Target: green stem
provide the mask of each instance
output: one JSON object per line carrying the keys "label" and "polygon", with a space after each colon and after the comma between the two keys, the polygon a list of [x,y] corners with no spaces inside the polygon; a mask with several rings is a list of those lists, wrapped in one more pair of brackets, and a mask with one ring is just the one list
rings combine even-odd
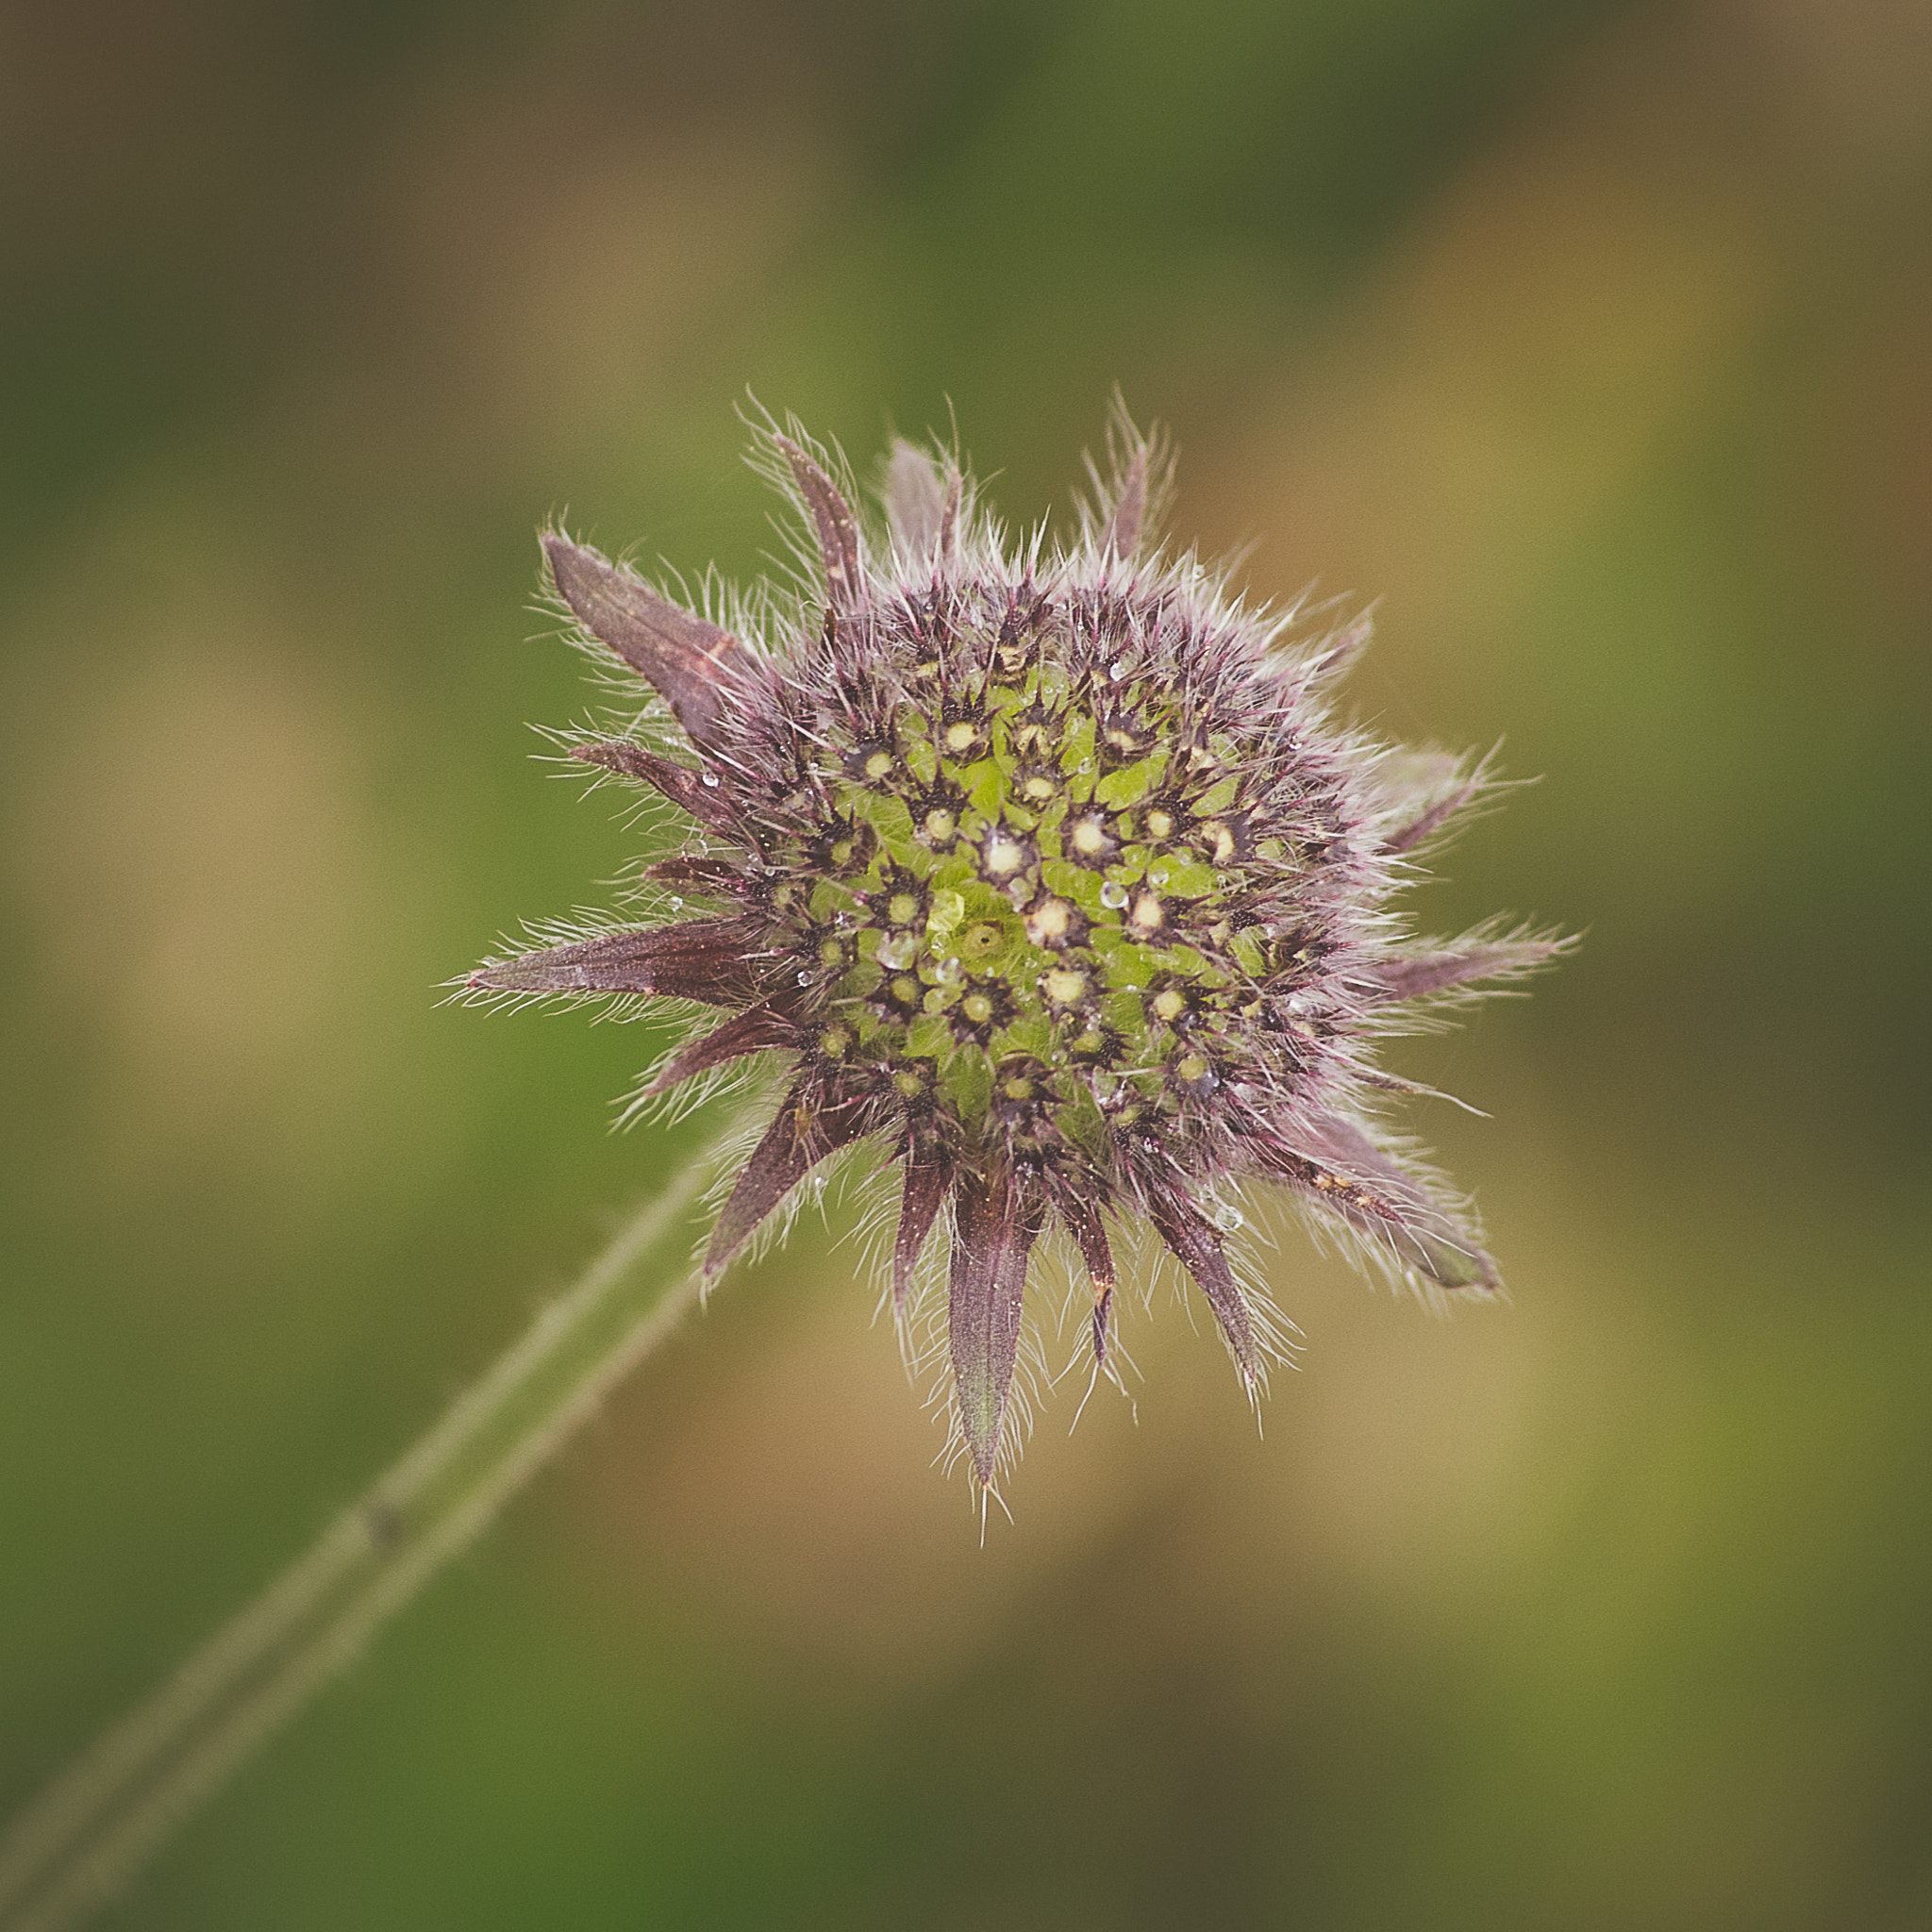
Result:
{"label": "green stem", "polygon": [[662,1249],[683,1257],[698,1224],[697,1204],[714,1149],[685,1167],[444,1416],[294,1563],[142,1702],[115,1724],[0,1835],[0,1932],[62,1932],[106,1903],[248,1757],[269,1740],[466,1545],[594,1411],[615,1386],[673,1331],[703,1291],[695,1270],[662,1293],[662,1272],[637,1265]]}

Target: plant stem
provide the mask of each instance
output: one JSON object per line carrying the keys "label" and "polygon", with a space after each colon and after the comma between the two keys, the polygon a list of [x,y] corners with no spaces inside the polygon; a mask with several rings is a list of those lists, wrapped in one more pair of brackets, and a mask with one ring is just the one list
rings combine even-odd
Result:
{"label": "plant stem", "polygon": [[618,1383],[672,1332],[702,1293],[702,1275],[692,1269],[662,1293],[662,1272],[637,1265],[660,1249],[685,1259],[711,1149],[681,1170],[489,1371],[298,1559],[159,1687],[115,1724],[0,1835],[0,1932],[63,1932],[108,1901],[246,1757],[266,1742],[466,1545],[594,1411]]}

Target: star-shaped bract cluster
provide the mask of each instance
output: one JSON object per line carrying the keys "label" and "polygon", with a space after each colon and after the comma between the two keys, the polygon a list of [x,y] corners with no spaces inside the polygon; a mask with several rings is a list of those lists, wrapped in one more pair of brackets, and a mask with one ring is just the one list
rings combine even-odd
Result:
{"label": "star-shaped bract cluster", "polygon": [[904,1173],[891,1289],[902,1310],[923,1249],[942,1214],[951,1229],[948,1334],[960,1425],[978,1479],[991,1482],[1008,1412],[1030,1254],[1055,1220],[1071,1234],[1092,1283],[1095,1359],[1108,1362],[1114,1284],[1108,1221],[1145,1219],[1198,1283],[1249,1386],[1264,1367],[1255,1311],[1229,1261],[1215,1189],[1249,1177],[1288,1183],[1373,1257],[1426,1290],[1494,1291],[1498,1278],[1469,1214],[1383,1142],[1361,1108],[1364,1088],[1396,1086],[1367,1056],[1395,1007],[1528,969],[1557,949],[1550,940],[1477,934],[1448,947],[1401,944],[1385,907],[1413,851],[1479,791],[1483,774],[1457,759],[1400,758],[1327,722],[1322,692],[1367,638],[1365,625],[1283,650],[1279,622],[1241,609],[1194,560],[1148,558],[1142,541],[1166,478],[1158,451],[1120,422],[1113,474],[1068,552],[1010,560],[956,466],[899,444],[888,474],[888,528],[870,544],[843,494],[802,442],[774,434],[770,454],[809,520],[824,591],[757,649],[558,533],[543,540],[557,591],[577,621],[667,702],[698,762],[687,765],[626,738],[580,743],[573,755],[657,791],[703,826],[707,850],[650,869],[718,913],[603,934],[485,967],[469,983],[491,992],[673,995],[732,1013],[673,1057],[656,1089],[771,1048],[792,1056],[791,1088],[723,1206],[706,1264],[720,1270],[815,1165],[858,1140],[876,1138]]}

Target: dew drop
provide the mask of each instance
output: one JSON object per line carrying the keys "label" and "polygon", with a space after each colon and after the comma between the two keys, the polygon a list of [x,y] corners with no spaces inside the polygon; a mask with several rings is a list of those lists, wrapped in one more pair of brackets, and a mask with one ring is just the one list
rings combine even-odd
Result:
{"label": "dew drop", "polygon": [[1215,1225],[1224,1232],[1234,1232],[1245,1225],[1245,1217],[1241,1210],[1231,1203],[1221,1203],[1214,1208],[1212,1218]]}
{"label": "dew drop", "polygon": [[1126,904],[1128,896],[1127,889],[1117,881],[1109,880],[1102,885],[1099,896],[1103,905],[1111,909],[1119,909]]}
{"label": "dew drop", "polygon": [[941,958],[935,969],[938,980],[944,985],[957,985],[964,974],[961,961],[957,956],[949,955]]}
{"label": "dew drop", "polygon": [[1165,886],[1170,875],[1169,869],[1164,865],[1156,865],[1150,871],[1148,875],[1151,883],[1157,887]]}
{"label": "dew drop", "polygon": [[812,975],[808,971],[801,970],[795,974],[795,983],[801,987],[810,986]]}
{"label": "dew drop", "polygon": [[701,774],[701,782],[707,789],[716,789],[720,783],[718,776],[710,771],[706,771]]}
{"label": "dew drop", "polygon": [[681,895],[670,895],[667,902],[671,909],[675,911],[682,909],[685,902]]}
{"label": "dew drop", "polygon": [[1120,659],[1114,659],[1108,668],[1108,675],[1110,680],[1116,683],[1120,682],[1125,677],[1125,667],[1124,661]]}
{"label": "dew drop", "polygon": [[917,941],[913,935],[902,933],[892,935],[881,941],[877,954],[878,963],[891,970],[896,970],[910,965],[917,953]]}

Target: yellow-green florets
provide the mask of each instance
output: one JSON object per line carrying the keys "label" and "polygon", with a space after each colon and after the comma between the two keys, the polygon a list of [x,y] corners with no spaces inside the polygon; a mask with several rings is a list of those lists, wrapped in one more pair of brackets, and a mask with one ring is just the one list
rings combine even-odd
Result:
{"label": "yellow-green florets", "polygon": [[1266,960],[1262,941],[1237,922],[1245,902],[1295,863],[1290,840],[1247,838],[1241,772],[1258,750],[1227,721],[1183,715],[1182,700],[1141,657],[1084,664],[1063,616],[1041,609],[1033,625],[955,639],[952,658],[896,670],[886,691],[860,692],[856,708],[881,720],[876,736],[822,745],[798,803],[813,802],[809,834],[774,841],[766,863],[814,881],[778,912],[772,941],[800,958],[821,1024],[818,1051],[932,1107],[935,1125],[961,1149],[997,1136],[1021,1158],[1054,1157],[1107,1176],[1108,1126],[1174,1116],[1208,1096],[1246,1057],[1239,1035]]}

